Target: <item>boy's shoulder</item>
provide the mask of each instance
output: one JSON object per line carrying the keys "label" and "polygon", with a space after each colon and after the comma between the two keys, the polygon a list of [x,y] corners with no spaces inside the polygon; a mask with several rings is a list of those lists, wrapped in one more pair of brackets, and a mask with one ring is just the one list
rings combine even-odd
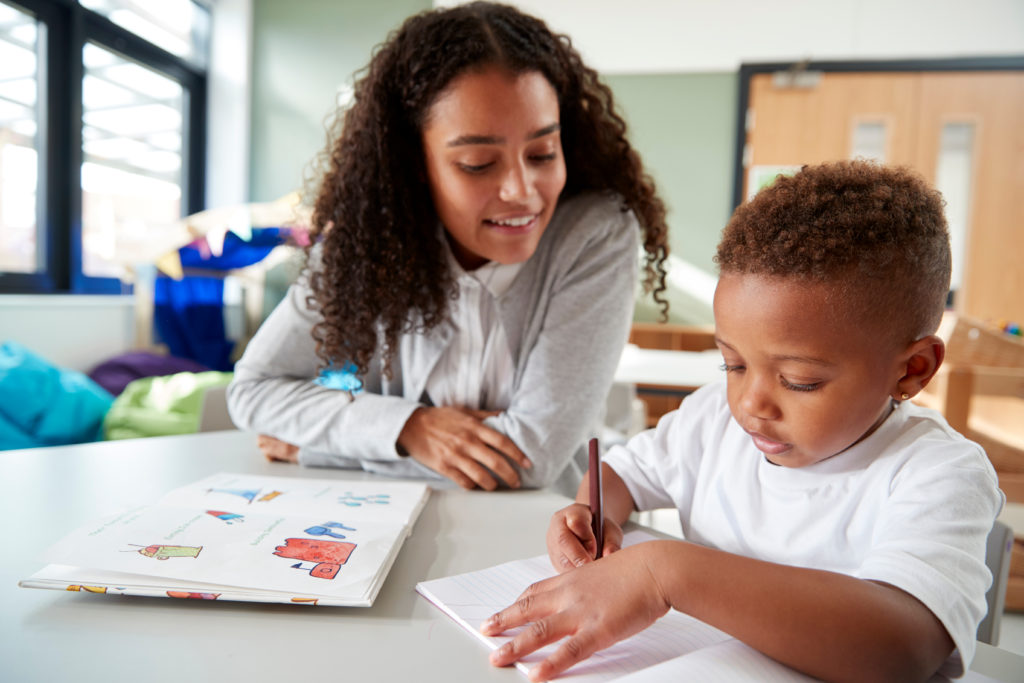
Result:
{"label": "boy's shoulder", "polygon": [[998,487],[996,473],[983,448],[952,429],[940,413],[932,409],[905,402],[896,408],[893,417],[897,418],[888,429],[880,429],[883,443],[878,444],[877,464],[892,466],[894,478],[903,478],[914,473],[932,478],[956,477],[964,484],[968,478],[983,484]]}

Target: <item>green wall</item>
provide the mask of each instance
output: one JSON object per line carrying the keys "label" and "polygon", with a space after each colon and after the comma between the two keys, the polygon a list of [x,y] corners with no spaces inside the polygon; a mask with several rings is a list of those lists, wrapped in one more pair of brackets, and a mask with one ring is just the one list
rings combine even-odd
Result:
{"label": "green wall", "polygon": [[[738,78],[737,73],[616,75],[603,78],[613,90],[617,104],[628,124],[631,143],[638,150],[668,209],[671,249],[673,254],[712,274],[716,272],[712,259],[720,234],[731,213]],[[670,291],[670,320],[678,322],[711,323],[709,311],[679,291]],[[636,316],[638,320],[654,320],[658,314],[651,301],[640,301]]]}
{"label": "green wall", "polygon": [[326,126],[333,111],[339,86],[352,83],[352,74],[367,64],[374,48],[408,16],[431,7],[431,0],[290,0],[253,0],[253,50],[250,201],[269,201],[300,188],[309,164],[326,143]]}

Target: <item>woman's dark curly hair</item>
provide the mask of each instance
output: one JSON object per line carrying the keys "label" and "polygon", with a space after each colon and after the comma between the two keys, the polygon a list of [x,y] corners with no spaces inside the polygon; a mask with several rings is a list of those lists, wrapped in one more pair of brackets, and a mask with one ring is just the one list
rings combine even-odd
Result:
{"label": "woman's dark curly hair", "polygon": [[614,110],[613,94],[583,62],[567,36],[553,34],[543,22],[506,5],[476,2],[451,8],[427,11],[411,17],[380,46],[354,88],[354,103],[335,124],[334,139],[320,160],[326,169],[318,190],[312,217],[314,242],[322,242],[321,265],[311,268],[310,282],[314,295],[307,303],[324,317],[312,330],[322,362],[354,363],[358,374],[364,374],[380,343],[377,330],[383,331],[383,358],[387,375],[401,333],[429,330],[444,320],[455,288],[436,230],[438,219],[427,183],[420,131],[431,106],[454,78],[469,70],[495,65],[516,73],[541,72],[551,84],[559,97],[561,134],[567,177],[563,198],[589,190],[613,190],[623,201],[623,210],[632,210],[642,226],[645,253],[645,287],[666,312],[668,304],[663,300],[667,238],[664,206],[625,135],[626,124]]}
{"label": "woman's dark curly hair", "polygon": [[936,331],[944,308],[950,282],[951,264],[949,237],[941,195],[911,169],[885,166],[869,161],[843,161],[805,167],[793,177],[782,176],[748,202],[738,207],[724,230],[715,259],[722,272],[792,277],[838,286],[837,292],[854,315],[883,326],[902,344]]}

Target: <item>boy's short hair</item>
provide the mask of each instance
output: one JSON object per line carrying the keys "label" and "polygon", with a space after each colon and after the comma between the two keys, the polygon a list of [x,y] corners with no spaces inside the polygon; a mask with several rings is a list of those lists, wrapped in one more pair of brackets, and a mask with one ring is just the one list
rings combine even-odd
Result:
{"label": "boy's short hair", "polygon": [[748,202],[738,207],[724,230],[714,259],[722,272],[799,278],[835,286],[842,302],[861,320],[875,320],[884,324],[897,342],[906,343],[935,332],[940,321],[949,287],[951,267],[949,239],[941,195],[912,170],[864,161],[843,161],[805,167],[793,177],[782,176]]}

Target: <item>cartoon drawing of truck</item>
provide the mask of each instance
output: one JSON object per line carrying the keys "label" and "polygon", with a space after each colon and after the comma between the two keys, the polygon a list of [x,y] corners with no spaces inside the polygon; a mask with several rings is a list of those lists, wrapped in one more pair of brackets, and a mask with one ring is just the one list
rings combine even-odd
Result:
{"label": "cartoon drawing of truck", "polygon": [[332,579],[338,574],[340,567],[347,562],[356,544],[347,542],[322,540],[318,539],[286,538],[284,546],[277,546],[273,554],[282,557],[315,563],[309,572],[312,577],[327,579]]}

